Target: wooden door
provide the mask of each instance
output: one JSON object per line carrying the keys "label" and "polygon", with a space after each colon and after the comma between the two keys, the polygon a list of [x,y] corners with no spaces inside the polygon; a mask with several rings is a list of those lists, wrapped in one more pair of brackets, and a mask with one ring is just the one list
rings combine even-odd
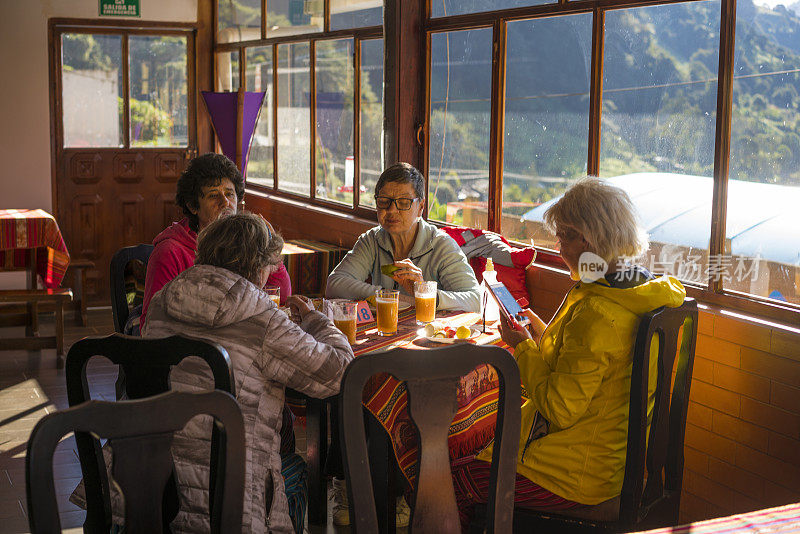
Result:
{"label": "wooden door", "polygon": [[104,305],[109,303],[109,268],[111,256],[121,247],[150,242],[163,228],[181,217],[174,203],[176,182],[187,161],[196,153],[195,86],[195,28],[191,25],[118,26],[77,24],[73,23],[51,24],[51,68],[53,72],[54,210],[72,259],[92,260],[96,268],[88,272],[85,296],[91,304]]}

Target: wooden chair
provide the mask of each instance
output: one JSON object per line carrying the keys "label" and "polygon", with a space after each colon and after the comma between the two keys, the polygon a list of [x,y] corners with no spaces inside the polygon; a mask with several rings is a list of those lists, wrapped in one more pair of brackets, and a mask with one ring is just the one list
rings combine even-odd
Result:
{"label": "wooden chair", "polygon": [[457,409],[456,390],[459,378],[484,362],[496,368],[500,381],[496,436],[492,460],[486,532],[508,532],[511,527],[521,413],[520,408],[521,389],[519,370],[512,355],[501,347],[461,344],[432,350],[396,349],[381,353],[361,356],[349,364],[342,379],[340,411],[342,426],[341,431],[348,485],[351,520],[356,532],[366,533],[379,532],[373,490],[386,491],[382,488],[373,488],[369,462],[387,460],[368,458],[362,409],[362,391],[367,380],[376,373],[388,372],[407,384],[409,413],[417,426],[419,434],[419,468],[412,507],[411,532],[457,533],[461,531],[451,474],[447,439],[449,426]]}
{"label": "wooden chair", "polygon": [[26,461],[26,485],[29,525],[33,534],[60,532],[61,528],[54,485],[52,460],[57,444],[69,432],[86,435],[92,433],[109,439],[114,449],[113,477],[124,494],[126,533],[162,533],[162,496],[166,483],[172,472],[172,458],[170,448],[173,433],[183,428],[187,421],[199,414],[210,414],[216,419],[214,427],[221,443],[212,462],[212,472],[216,473],[216,490],[210,497],[215,504],[211,507],[211,531],[217,533],[240,532],[242,519],[245,463],[245,439],[243,418],[236,400],[227,393],[216,391],[205,393],[189,393],[171,392],[143,400],[113,402],[93,401],[59,412],[48,414],[37,423],[28,442]]}
{"label": "wooden chair", "polygon": [[87,326],[87,295],[85,294],[87,282],[87,273],[89,269],[95,269],[95,262],[85,259],[76,259],[72,258],[70,262],[69,267],[73,274],[73,299],[75,318],[77,324],[83,326]]}
{"label": "wooden chair", "polygon": [[[26,303],[29,311],[27,320],[25,337],[8,337],[0,338],[0,350],[39,350],[45,348],[56,348],[56,364],[59,369],[64,366],[64,323],[63,316],[64,306],[72,300],[72,291],[68,288],[51,289],[0,290],[0,303]],[[38,305],[42,303],[52,303],[55,307],[55,336],[38,336]]]}
{"label": "wooden chair", "polygon": [[115,331],[120,333],[124,333],[124,329],[130,314],[126,297],[125,286],[125,269],[131,261],[138,260],[146,267],[150,256],[154,248],[152,244],[142,244],[134,246],[124,247],[118,250],[111,259],[110,268],[110,292]]}
{"label": "wooden chair", "polygon": [[[235,395],[233,371],[227,351],[218,344],[186,337],[176,336],[160,339],[145,339],[115,333],[105,337],[87,337],[75,343],[69,350],[66,361],[66,375],[68,402],[71,408],[91,399],[86,373],[87,364],[93,356],[103,356],[120,366],[126,377],[125,385],[127,399],[139,399],[170,391],[169,375],[172,368],[188,356],[195,356],[203,359],[211,369],[216,389]],[[110,525],[110,495],[104,460],[98,440],[87,433],[76,432],[75,437],[85,485],[87,508],[87,515],[84,527],[86,532],[107,532]],[[173,478],[169,481],[164,504],[164,525],[168,525],[178,511],[177,487]],[[216,453],[218,437],[215,429],[212,435],[212,458]],[[213,495],[215,481],[212,474],[211,487]]]}
{"label": "wooden chair", "polygon": [[[683,468],[684,437],[697,333],[697,305],[695,299],[687,298],[679,308],[660,308],[644,315],[641,320],[634,345],[625,472],[621,496],[595,506],[584,506],[558,513],[538,512],[520,509],[515,509],[514,532],[532,532],[536,528],[540,532],[624,532],[678,524]],[[657,380],[651,423],[647,437],[647,415],[650,350],[654,337],[658,342]]]}

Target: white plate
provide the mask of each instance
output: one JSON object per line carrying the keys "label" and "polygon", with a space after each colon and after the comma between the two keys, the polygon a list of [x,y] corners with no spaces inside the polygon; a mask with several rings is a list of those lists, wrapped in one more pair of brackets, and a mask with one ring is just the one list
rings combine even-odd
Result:
{"label": "white plate", "polygon": [[435,337],[431,337],[424,335],[424,328],[419,330],[420,337],[432,342],[448,344],[463,342],[476,338],[481,335],[481,331],[479,329],[472,327],[470,336],[467,338],[460,339],[455,337],[451,338],[437,336]]}

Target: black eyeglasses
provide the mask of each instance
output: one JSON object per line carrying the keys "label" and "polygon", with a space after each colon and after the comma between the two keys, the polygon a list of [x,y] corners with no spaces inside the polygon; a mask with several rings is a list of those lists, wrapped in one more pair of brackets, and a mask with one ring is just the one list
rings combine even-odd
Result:
{"label": "black eyeglasses", "polygon": [[405,211],[410,209],[415,201],[420,200],[417,198],[394,198],[378,196],[375,196],[375,199],[377,208],[385,210],[390,208],[393,202],[399,211]]}

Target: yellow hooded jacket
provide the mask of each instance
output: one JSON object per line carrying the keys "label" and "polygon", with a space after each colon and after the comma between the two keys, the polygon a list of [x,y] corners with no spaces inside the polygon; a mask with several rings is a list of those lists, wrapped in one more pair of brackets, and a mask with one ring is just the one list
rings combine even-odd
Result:
{"label": "yellow hooded jacket", "polygon": [[[632,348],[641,315],[662,306],[675,307],[682,305],[686,291],[676,278],[664,276],[627,289],[610,287],[604,279],[593,283],[580,282],[573,287],[545,331],[538,345],[530,340],[520,343],[515,350],[523,384],[531,398],[522,407],[522,425],[516,471],[542,487],[566,499],[589,505],[601,503],[620,494],[624,475],[629,405]],[[529,440],[536,411],[550,421],[549,432],[541,438]],[[652,407],[656,365],[651,365],[649,417]],[[477,457],[482,460],[491,461],[491,446]],[[655,351],[651,349],[651,364],[655,363]]]}

